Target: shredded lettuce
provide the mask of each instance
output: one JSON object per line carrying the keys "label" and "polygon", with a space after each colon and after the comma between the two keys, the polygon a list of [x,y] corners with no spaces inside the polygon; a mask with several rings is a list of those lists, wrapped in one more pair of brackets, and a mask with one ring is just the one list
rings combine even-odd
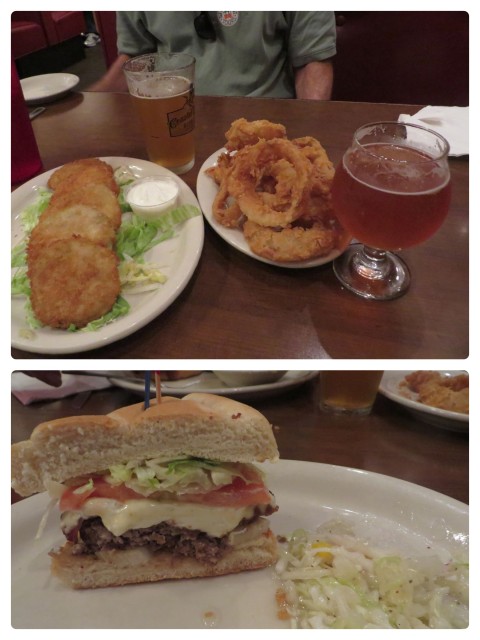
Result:
{"label": "shredded lettuce", "polygon": [[43,325],[38,319],[35,315],[32,308],[30,298],[28,298],[26,302],[24,307],[25,311],[25,317],[26,323],[29,328],[34,330],[42,327]]}
{"label": "shredded lettuce", "polygon": [[275,568],[281,581],[284,598],[282,617],[289,617],[293,628],[466,628],[468,624],[468,563],[462,558],[450,558],[446,561],[437,556],[409,557],[377,548],[367,541],[359,540],[345,523],[334,522],[323,526],[315,533],[297,529],[291,534]]}
{"label": "shredded lettuce", "polygon": [[114,484],[124,483],[128,487],[144,495],[149,495],[157,491],[163,491],[179,493],[185,493],[206,492],[232,483],[235,478],[239,477],[247,481],[254,477],[259,479],[262,477],[260,471],[250,464],[244,464],[222,463],[201,458],[190,457],[167,461],[161,458],[157,458],[141,461],[130,461],[124,464],[113,465],[109,469],[108,481]]}
{"label": "shredded lettuce", "polygon": [[27,245],[26,242],[22,242],[12,248],[11,257],[11,268],[19,268],[26,267],[27,263],[26,256],[26,249]]}
{"label": "shredded lettuce", "polygon": [[120,259],[124,260],[128,257],[138,261],[145,253],[155,246],[175,236],[178,225],[193,217],[200,215],[200,211],[196,206],[188,205],[182,205],[163,215],[157,220],[146,220],[134,214],[131,215],[129,219],[123,221],[117,235],[116,244],[116,250]]}
{"label": "shredded lettuce", "polygon": [[74,494],[78,494],[80,495],[89,491],[93,489],[94,487],[93,479],[91,477],[87,482],[79,487],[76,488],[73,492]]}
{"label": "shredded lettuce", "polygon": [[41,215],[45,210],[53,193],[49,190],[44,188],[40,188],[37,196],[34,201],[21,212],[20,217],[22,222],[22,226],[26,234],[29,235],[34,227],[38,224],[39,219]]}
{"label": "shredded lettuce", "polygon": [[130,219],[123,222],[118,232],[116,242],[116,251],[121,261],[128,257],[134,259],[140,259],[145,253],[158,244],[174,236],[174,229],[169,229],[166,233],[159,234],[157,226],[152,222],[148,222],[133,214]]}
{"label": "shredded lettuce", "polygon": [[119,266],[120,282],[124,292],[129,291],[133,293],[142,293],[157,288],[158,284],[164,284],[167,280],[167,276],[160,270],[159,266],[153,263],[135,262],[137,261],[127,258]]}
{"label": "shredded lettuce", "polygon": [[[80,330],[84,332],[91,331],[95,331],[116,319],[127,314],[130,309],[129,303],[121,296],[119,296],[113,306],[112,309],[101,317],[89,323]],[[76,327],[71,330],[78,330]]]}
{"label": "shredded lettuce", "polygon": [[14,274],[12,278],[11,287],[11,291],[12,295],[22,295],[28,297],[30,296],[30,284],[26,269],[18,269]]}

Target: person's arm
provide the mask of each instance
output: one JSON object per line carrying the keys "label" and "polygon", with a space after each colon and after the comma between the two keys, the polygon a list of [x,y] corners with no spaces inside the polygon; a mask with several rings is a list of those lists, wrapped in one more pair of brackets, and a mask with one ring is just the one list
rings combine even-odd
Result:
{"label": "person's arm", "polygon": [[304,99],[327,100],[331,98],[333,83],[333,66],[331,62],[327,61],[313,61],[304,66],[294,69],[295,81],[296,97]]}
{"label": "person's arm", "polygon": [[122,92],[127,92],[128,90],[126,79],[122,69],[124,63],[132,57],[126,54],[125,54],[120,54],[101,79],[86,89],[89,91]]}

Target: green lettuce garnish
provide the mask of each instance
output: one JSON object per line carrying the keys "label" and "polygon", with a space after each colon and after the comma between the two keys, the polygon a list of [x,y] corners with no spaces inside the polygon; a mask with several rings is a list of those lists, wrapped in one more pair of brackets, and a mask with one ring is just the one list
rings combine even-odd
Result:
{"label": "green lettuce garnish", "polygon": [[12,295],[21,295],[29,297],[31,292],[29,279],[27,274],[26,269],[20,269],[12,276],[11,291]]}
{"label": "green lettuce garnish", "polygon": [[89,323],[80,330],[85,332],[88,331],[95,331],[116,319],[127,314],[130,309],[129,303],[121,296],[119,296],[113,306],[112,309],[101,317]]}
{"label": "green lettuce garnish", "polygon": [[180,493],[198,492],[206,492],[225,485],[231,484],[236,477],[251,481],[252,477],[262,478],[261,472],[250,464],[240,464],[224,463],[201,458],[188,457],[168,461],[158,458],[141,461],[131,461],[110,467],[108,480],[113,484],[119,484],[123,483],[128,487],[140,493],[147,495],[157,491],[164,491]]}
{"label": "green lettuce garnish", "polygon": [[37,197],[33,203],[25,208],[21,213],[20,216],[22,222],[22,226],[26,234],[29,235],[34,227],[37,225],[40,217],[47,207],[52,195],[52,192],[44,188],[40,188]]}
{"label": "green lettuce garnish", "polygon": [[138,260],[142,256],[149,250],[158,244],[174,236],[174,230],[171,229],[164,233],[158,235],[158,229],[153,222],[148,222],[132,214],[132,219],[122,223],[117,235],[116,244],[116,251],[121,261],[128,257]]}
{"label": "green lettuce garnish", "polygon": [[130,219],[123,222],[117,235],[116,244],[116,250],[120,260],[124,260],[127,256],[133,259],[137,260],[153,247],[173,237],[176,233],[176,227],[189,219],[197,216],[201,213],[197,206],[186,204],[178,207],[166,213],[156,220],[146,220],[134,214],[132,214]]}

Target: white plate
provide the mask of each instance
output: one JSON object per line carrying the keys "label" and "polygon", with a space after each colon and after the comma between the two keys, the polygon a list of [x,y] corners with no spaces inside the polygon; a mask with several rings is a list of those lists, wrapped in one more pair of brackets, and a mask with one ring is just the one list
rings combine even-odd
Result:
{"label": "white plate", "polygon": [[[317,371],[289,371],[278,381],[271,383],[239,387],[229,387],[225,384],[212,372],[206,371],[193,377],[175,381],[166,380],[161,382],[161,391],[166,395],[181,397],[189,393],[198,392],[203,392],[226,396],[246,399],[248,397],[256,398],[271,395],[295,388],[319,375]],[[140,378],[138,382],[109,376],[109,380],[115,385],[139,394],[144,397],[144,382]],[[151,383],[152,398],[155,393],[155,384]]]}
{"label": "white plate", "polygon": [[30,105],[42,104],[56,100],[65,95],[75,87],[79,82],[79,77],[75,75],[67,73],[54,73],[50,74],[37,75],[20,80],[26,102]]}
{"label": "white plate", "polygon": [[[412,393],[410,398],[405,397],[401,392],[400,384],[406,376],[414,371],[389,371],[384,373],[379,389],[381,393],[393,401],[399,403],[408,411],[417,418],[425,422],[437,427],[453,431],[468,432],[469,428],[469,416],[458,412],[449,411],[429,406],[420,402],[415,398],[416,394]],[[440,371],[441,374],[448,375],[457,375],[460,371]]]}
{"label": "white plate", "polygon": [[[50,576],[48,550],[64,541],[59,527],[57,510],[52,513],[41,538],[35,541],[34,536],[48,500],[44,493],[15,504],[12,508],[12,627],[20,628],[200,628],[213,625],[219,628],[280,628],[286,625],[276,616],[275,591],[277,586],[273,568],[214,578],[165,582],[89,591],[72,591]],[[268,486],[274,492],[280,510],[269,518],[275,534],[285,535],[300,527],[312,530],[326,521],[339,517],[348,519],[357,534],[387,548],[394,547],[400,552],[419,555],[468,553],[468,507],[455,500],[414,484],[370,472],[322,464],[283,460],[276,464],[262,465],[267,475]],[[210,624],[205,623],[205,612],[211,612]]]}
{"label": "white plate", "polygon": [[295,269],[316,267],[332,261],[343,252],[335,250],[325,256],[308,260],[288,263],[282,263],[270,260],[254,253],[250,248],[241,229],[231,229],[224,226],[217,222],[213,216],[212,211],[212,205],[218,191],[218,187],[214,180],[205,173],[206,170],[216,164],[218,156],[226,150],[220,149],[209,157],[203,164],[197,176],[197,196],[204,215],[211,227],[228,243],[236,249],[249,256],[264,263],[282,267]]}
{"label": "white plate", "polygon": [[[160,264],[164,273],[168,276],[166,283],[153,291],[141,294],[121,294],[131,305],[130,313],[93,332],[70,332],[45,327],[35,331],[35,337],[31,339],[22,336],[21,331],[26,327],[24,307],[26,299],[18,297],[12,299],[12,347],[38,353],[59,354],[76,353],[104,346],[127,336],[141,328],[160,314],[177,298],[191,278],[198,263],[202,251],[204,235],[203,217],[199,215],[183,223],[177,236],[157,245],[146,254],[146,260]],[[114,167],[127,166],[138,177],[153,175],[170,175],[180,186],[179,204],[190,204],[199,207],[199,203],[191,190],[178,176],[156,164],[144,160],[125,157],[106,157],[101,158]],[[34,201],[40,187],[45,187],[53,169],[27,182],[12,193],[12,246],[17,244],[24,238],[20,220],[20,213],[29,204]]]}

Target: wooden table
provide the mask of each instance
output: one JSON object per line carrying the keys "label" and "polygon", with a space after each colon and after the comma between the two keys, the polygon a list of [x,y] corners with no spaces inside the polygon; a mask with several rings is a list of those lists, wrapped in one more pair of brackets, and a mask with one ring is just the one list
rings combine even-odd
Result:
{"label": "wooden table", "polygon": [[[469,474],[468,470],[469,450],[468,435],[439,429],[413,418],[395,403],[379,394],[370,416],[358,418],[341,416],[328,416],[319,411],[317,402],[318,392],[317,378],[306,384],[276,396],[248,399],[248,403],[263,413],[275,427],[274,431],[282,458],[317,462],[356,468],[388,475],[424,486],[466,503],[469,498]],[[33,428],[40,422],[70,415],[105,414],[122,406],[141,401],[141,397],[119,388],[110,388],[94,392],[86,398],[78,395],[55,401],[39,402],[25,406],[12,396],[12,442],[28,439]]]}
{"label": "wooden table", "polygon": [[[327,358],[466,358],[468,354],[468,159],[460,158],[450,160],[453,188],[453,200],[448,218],[438,233],[423,245],[402,252],[412,274],[412,286],[405,296],[389,302],[372,302],[358,297],[342,288],[333,273],[331,264],[309,269],[290,269],[268,265],[240,253],[225,242],[206,224],[205,242],[200,262],[189,284],[171,306],[158,317],[136,333],[106,347],[80,354],[79,358]],[[338,163],[355,129],[366,122],[384,119],[396,120],[400,113],[415,113],[420,107],[404,105],[242,98],[198,97],[196,103],[196,164],[182,179],[195,191],[197,174],[204,160],[224,145],[224,133],[237,117],[252,119],[265,118],[286,124],[289,137],[312,135],[322,142],[333,162]],[[51,105],[32,122],[46,170],[75,159],[88,156],[123,156],[147,159],[141,134],[127,94],[79,92]],[[13,350],[14,358],[37,358],[36,354]]]}

